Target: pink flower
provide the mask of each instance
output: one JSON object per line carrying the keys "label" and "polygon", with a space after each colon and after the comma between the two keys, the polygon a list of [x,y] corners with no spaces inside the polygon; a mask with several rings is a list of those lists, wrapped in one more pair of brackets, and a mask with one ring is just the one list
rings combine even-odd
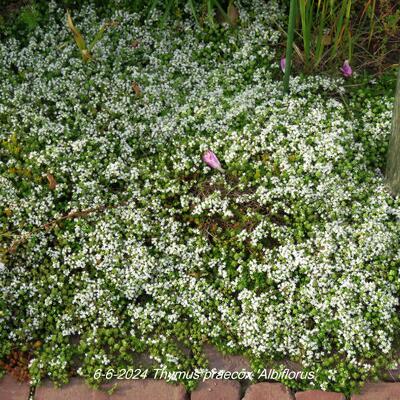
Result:
{"label": "pink flower", "polygon": [[284,71],[285,73],[286,63],[286,58],[282,58],[280,61],[280,67],[283,73]]}
{"label": "pink flower", "polygon": [[222,172],[224,171],[222,168],[220,163],[216,155],[210,150],[208,150],[203,154],[202,159],[208,166],[214,169],[216,169]]}
{"label": "pink flower", "polygon": [[349,63],[349,60],[345,60],[342,67],[340,69],[342,73],[345,77],[348,77],[352,76],[352,69]]}

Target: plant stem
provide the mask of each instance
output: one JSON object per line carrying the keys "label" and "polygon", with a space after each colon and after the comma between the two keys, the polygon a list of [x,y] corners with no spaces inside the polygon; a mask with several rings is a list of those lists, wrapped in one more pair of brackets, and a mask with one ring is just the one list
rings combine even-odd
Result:
{"label": "plant stem", "polygon": [[289,88],[289,82],[291,69],[292,59],[293,48],[294,32],[295,23],[296,9],[296,4],[297,0],[290,0],[290,6],[288,26],[288,31],[286,51],[286,63],[284,79],[283,84],[284,92],[288,94]]}
{"label": "plant stem", "polygon": [[392,193],[396,195],[400,193],[400,122],[400,66],[398,69],[397,82],[394,105],[392,120],[392,126],[388,152],[387,158],[386,173],[386,180],[389,187]]}

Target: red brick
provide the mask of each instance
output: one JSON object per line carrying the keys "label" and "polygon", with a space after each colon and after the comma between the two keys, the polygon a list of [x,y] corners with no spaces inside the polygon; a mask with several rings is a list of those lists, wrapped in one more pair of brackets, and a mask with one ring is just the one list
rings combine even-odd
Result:
{"label": "red brick", "polygon": [[[110,397],[111,400],[187,400],[187,394],[185,388],[181,385],[175,385],[171,383],[166,383],[164,380],[148,379],[138,380],[125,380],[117,381],[117,387]],[[114,382],[107,384],[112,386]]]}
{"label": "red brick", "polygon": [[200,383],[198,387],[192,392],[191,396],[191,400],[240,400],[240,392],[241,390],[239,382],[235,381],[225,380],[210,379]]}
{"label": "red brick", "polygon": [[385,381],[392,382],[400,382],[400,365],[398,365],[397,368],[388,370],[386,372],[381,379]]}
{"label": "red brick", "polygon": [[378,383],[370,383],[365,385],[365,386],[358,395],[352,395],[351,400],[400,400],[400,383],[390,383],[380,382]]}
{"label": "red brick", "polygon": [[284,360],[282,363],[285,367],[291,371],[300,372],[303,370],[303,366],[300,363],[289,360]]}
{"label": "red brick", "polygon": [[[104,392],[90,388],[84,381],[83,379],[77,378],[72,378],[69,383],[65,385],[60,388],[56,388],[51,382],[47,381],[42,385],[36,388],[35,396],[35,400],[108,400],[109,396]],[[23,399],[27,400],[27,398]]]}
{"label": "red brick", "polygon": [[27,400],[29,396],[30,387],[28,383],[22,383],[18,382],[15,378],[7,374],[4,378],[0,379],[0,399],[9,400]]}
{"label": "red brick", "polygon": [[245,395],[243,400],[293,400],[294,398],[289,389],[283,385],[278,383],[259,383],[250,386],[246,391]]}
{"label": "red brick", "polygon": [[218,370],[222,370],[234,372],[235,371],[243,371],[241,370],[251,371],[250,365],[248,361],[245,357],[238,355],[225,355],[219,352],[214,346],[210,345],[206,345],[203,347],[203,351],[209,363],[208,368],[210,370],[214,368]]}
{"label": "red brick", "polygon": [[295,398],[297,400],[345,400],[345,396],[343,394],[339,393],[332,392],[328,392],[317,390],[308,390],[310,391],[298,392],[296,393]]}

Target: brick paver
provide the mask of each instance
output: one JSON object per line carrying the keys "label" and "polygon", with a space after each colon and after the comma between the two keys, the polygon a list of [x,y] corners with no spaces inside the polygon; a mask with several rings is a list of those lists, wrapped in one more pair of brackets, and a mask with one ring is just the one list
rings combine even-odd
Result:
{"label": "brick paver", "polygon": [[243,371],[241,370],[251,371],[250,365],[248,361],[245,357],[238,355],[225,355],[219,352],[214,346],[210,345],[206,345],[203,347],[203,351],[209,363],[208,369],[212,369],[223,370],[234,372],[235,371]]}
{"label": "brick paver", "polygon": [[240,395],[241,388],[239,382],[235,381],[225,380],[210,379],[200,383],[196,389],[196,390],[191,393],[191,400],[240,400],[241,396]]}
{"label": "brick paver", "polygon": [[22,383],[18,382],[15,378],[9,375],[7,375],[0,379],[0,400],[27,400],[29,395],[30,387],[28,383]]}
{"label": "brick paver", "polygon": [[[82,379],[78,378],[72,378],[68,384],[64,385],[60,388],[56,388],[51,382],[47,381],[40,386],[36,388],[35,396],[35,400],[108,400],[109,396],[104,392],[90,388]],[[27,396],[26,398],[23,400],[27,400]]]}
{"label": "brick paver", "polygon": [[110,396],[110,400],[187,400],[188,396],[185,388],[181,385],[175,385],[162,380],[152,379],[146,379],[142,380],[122,380],[108,384],[107,386],[111,386],[115,383],[117,383],[117,387],[113,394]]}
{"label": "brick paver", "polygon": [[339,393],[330,392],[326,392],[318,390],[307,390],[309,391],[297,392],[295,395],[295,399],[298,400],[345,400],[345,396],[343,394]]}
{"label": "brick paver", "polygon": [[397,368],[388,370],[386,372],[382,379],[383,380],[390,382],[400,382],[400,364]]}
{"label": "brick paver", "polygon": [[[81,378],[72,378],[69,383],[61,388],[55,388],[50,381],[46,381],[36,389],[34,400],[190,400],[241,400],[241,386],[238,381],[230,380],[211,379],[199,383],[198,387],[189,395],[183,385],[174,385],[158,379],[132,380],[111,381],[104,385],[102,391],[92,389]],[[345,400],[345,395],[338,393],[312,390],[293,393],[286,387],[279,383],[270,383],[264,382],[250,385],[247,389],[242,400]],[[400,383],[377,382],[368,384],[362,389],[361,393],[351,396],[351,400],[400,400]],[[30,386],[26,383],[19,383],[12,377],[8,375],[0,380],[0,400],[28,400]],[[107,390],[114,388],[113,394],[108,394]]]}
{"label": "brick paver", "polygon": [[365,386],[358,395],[353,395],[350,400],[400,400],[400,383],[392,383],[380,382],[378,383],[374,383],[366,384]]}
{"label": "brick paver", "polygon": [[278,383],[259,383],[250,386],[246,391],[245,395],[243,400],[293,400],[294,398],[289,389],[283,385]]}

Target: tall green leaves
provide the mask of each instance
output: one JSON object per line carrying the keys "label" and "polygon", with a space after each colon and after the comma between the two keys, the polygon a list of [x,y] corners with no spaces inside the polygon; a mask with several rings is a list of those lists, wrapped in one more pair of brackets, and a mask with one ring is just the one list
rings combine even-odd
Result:
{"label": "tall green leaves", "polygon": [[313,2],[305,0],[299,0],[299,11],[301,19],[301,24],[303,39],[305,62],[307,67],[309,66],[311,53],[311,31],[313,19]]}
{"label": "tall green leaves", "polygon": [[[286,65],[284,83],[284,90],[287,91],[292,61],[292,53],[294,41],[294,33],[296,31],[302,42],[302,49],[303,53],[300,57],[301,61],[304,62],[305,71],[309,72],[319,66],[323,61],[327,62],[336,59],[339,50],[345,44],[349,47],[345,58],[350,59],[352,52],[352,36],[350,28],[350,20],[352,8],[352,0],[290,0],[290,8],[287,34]],[[296,9],[298,9],[299,18],[295,18]]]}
{"label": "tall green leaves", "polygon": [[103,25],[97,32],[89,46],[87,46],[86,42],[83,36],[73,22],[69,10],[67,13],[67,25],[71,31],[75,40],[77,46],[80,51],[83,61],[85,62],[89,61],[92,57],[91,52],[94,47],[98,41],[102,38],[108,26],[107,24]]}
{"label": "tall green leaves", "polygon": [[[301,33],[303,44],[304,58],[307,70],[319,65],[323,57],[327,59],[333,59],[337,56],[338,48],[344,44],[350,47],[347,54],[351,54],[351,47],[352,45],[350,27],[350,19],[352,8],[352,0],[298,0],[300,17]],[[329,47],[328,51],[324,52],[325,47]]]}
{"label": "tall green leaves", "polygon": [[400,63],[398,67],[397,84],[393,113],[392,125],[392,129],[387,159],[386,175],[386,179],[389,187],[392,192],[397,195],[400,193]]}
{"label": "tall green leaves", "polygon": [[283,84],[285,93],[289,91],[289,81],[292,61],[293,45],[294,37],[295,21],[297,5],[297,0],[291,0],[290,3],[289,19],[288,30],[287,40],[286,53],[286,64],[285,71],[284,80]]}
{"label": "tall green leaves", "polygon": [[[321,61],[325,45],[327,41],[326,36],[324,32],[324,28],[325,26],[328,7],[328,1],[323,1],[319,0],[316,14],[316,18],[318,22],[318,29],[315,42],[316,44],[315,50],[314,65],[318,66]],[[329,41],[329,35],[328,38]]]}
{"label": "tall green leaves", "polygon": [[73,35],[77,46],[80,50],[83,61],[85,62],[89,61],[90,58],[91,60],[91,55],[88,49],[84,38],[80,32],[75,26],[73,22],[69,10],[67,13],[67,24]]}
{"label": "tall green leaves", "polygon": [[[351,8],[352,4],[352,0],[345,0],[341,2],[341,6],[339,9],[339,13],[335,20],[337,21],[336,26],[333,26],[333,30],[332,34],[335,34],[331,51],[332,58],[336,57],[338,47],[343,40],[344,37],[348,35]],[[330,12],[335,11],[333,7]]]}

